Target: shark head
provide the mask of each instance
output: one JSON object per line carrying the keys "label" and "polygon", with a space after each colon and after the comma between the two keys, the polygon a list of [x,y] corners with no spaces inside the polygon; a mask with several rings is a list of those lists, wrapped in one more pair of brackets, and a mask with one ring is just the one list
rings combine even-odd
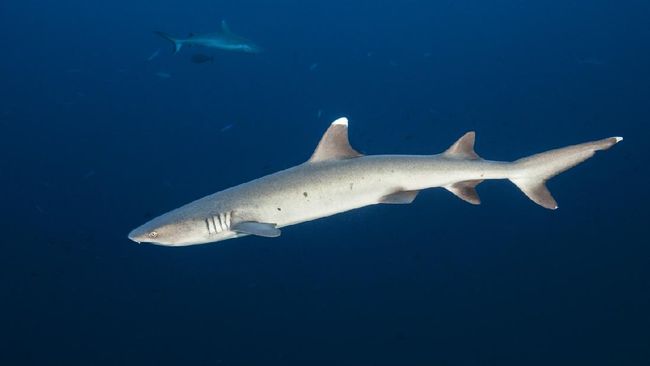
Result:
{"label": "shark head", "polygon": [[205,224],[203,224],[203,231],[199,222],[192,220],[182,220],[172,219],[167,215],[163,215],[152,220],[135,229],[129,233],[128,238],[138,243],[148,243],[169,246],[182,246],[189,245],[206,240]]}
{"label": "shark head", "polygon": [[230,217],[225,215],[218,215],[205,218],[194,217],[182,207],[150,220],[130,232],[128,238],[133,241],[139,243],[148,243],[166,246],[185,246],[223,240],[237,236],[236,233],[228,230]]}

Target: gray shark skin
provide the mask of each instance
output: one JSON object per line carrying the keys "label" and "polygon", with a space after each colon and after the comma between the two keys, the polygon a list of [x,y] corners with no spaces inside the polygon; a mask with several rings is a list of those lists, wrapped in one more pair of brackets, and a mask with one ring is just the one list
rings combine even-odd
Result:
{"label": "gray shark skin", "polygon": [[348,122],[344,117],[333,122],[320,141],[314,153],[307,162],[213,194],[197,200],[156,218],[133,230],[128,237],[138,243],[150,243],[168,246],[182,246],[214,242],[249,235],[275,237],[280,235],[280,228],[375,204],[407,204],[413,202],[420,190],[441,186],[472,205],[481,203],[474,186],[487,179],[509,179],[534,202],[548,209],[557,209],[557,204],[544,184],[548,179],[590,158],[597,150],[606,150],[623,139],[619,137],[613,137],[548,151],[511,162],[488,161],[480,158],[474,151],[475,132],[468,132],[443,153],[435,155],[362,155],[351,147],[348,140]]}
{"label": "gray shark skin", "polygon": [[221,31],[217,32],[201,34],[191,34],[186,38],[179,38],[173,37],[166,33],[157,31],[156,34],[173,43],[175,53],[179,52],[183,45],[218,49],[230,51],[236,51],[248,53],[258,53],[262,51],[260,47],[251,41],[235,34],[231,32],[225,21],[221,22]]}

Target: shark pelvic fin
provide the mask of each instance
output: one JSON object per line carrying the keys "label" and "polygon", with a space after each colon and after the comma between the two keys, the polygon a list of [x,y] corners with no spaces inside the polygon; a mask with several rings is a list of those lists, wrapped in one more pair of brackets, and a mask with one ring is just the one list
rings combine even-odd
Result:
{"label": "shark pelvic fin", "polygon": [[455,183],[449,186],[444,187],[459,198],[471,204],[477,205],[481,203],[480,198],[477,193],[475,187],[484,180],[469,180]]}
{"label": "shark pelvic fin", "polygon": [[347,118],[343,117],[334,121],[322,137],[316,149],[309,160],[309,162],[314,162],[330,160],[336,160],[353,158],[363,156],[351,147],[348,138],[348,122]]}
{"label": "shark pelvic fin", "polygon": [[224,20],[222,20],[221,23],[221,29],[223,33],[229,34],[231,33],[230,28],[226,21]]}
{"label": "shark pelvic fin", "polygon": [[267,223],[262,223],[254,221],[244,221],[236,224],[230,229],[238,233],[260,236],[265,237],[276,237],[280,236],[281,232],[279,229],[277,229],[275,224]]}
{"label": "shark pelvic fin", "polygon": [[470,131],[472,132],[468,132],[459,139],[449,148],[442,154],[448,157],[460,159],[476,160],[481,158],[474,150],[475,136],[475,131]]}
{"label": "shark pelvic fin", "polygon": [[412,203],[415,199],[419,192],[418,190],[412,190],[410,191],[399,191],[383,196],[379,201],[379,203],[390,204],[408,204]]}

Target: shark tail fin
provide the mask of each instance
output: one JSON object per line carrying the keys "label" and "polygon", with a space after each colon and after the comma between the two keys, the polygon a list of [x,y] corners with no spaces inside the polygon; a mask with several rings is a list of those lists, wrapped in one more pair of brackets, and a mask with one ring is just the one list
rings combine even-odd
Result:
{"label": "shark tail fin", "polygon": [[180,50],[182,46],[182,42],[166,33],[158,31],[154,32],[154,33],[165,39],[173,43],[174,48],[174,52],[172,53],[176,54]]}
{"label": "shark tail fin", "polygon": [[514,162],[514,168],[512,176],[509,178],[526,196],[539,205],[548,209],[557,209],[557,203],[545,185],[546,181],[555,176],[577,165],[593,156],[597,150],[605,150],[609,148],[622,140],[622,137],[612,137],[605,139],[574,145],[545,152],[520,159]]}

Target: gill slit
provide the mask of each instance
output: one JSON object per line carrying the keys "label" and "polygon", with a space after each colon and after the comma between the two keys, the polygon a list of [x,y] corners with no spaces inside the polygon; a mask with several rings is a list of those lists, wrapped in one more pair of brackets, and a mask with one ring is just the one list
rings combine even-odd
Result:
{"label": "gill slit", "polygon": [[209,222],[207,218],[203,221],[205,222],[208,234],[212,234],[211,233]]}
{"label": "gill slit", "polygon": [[232,217],[232,211],[227,211],[227,212],[214,215],[204,219],[205,224],[209,234],[217,234],[226,231],[230,230]]}
{"label": "gill slit", "polygon": [[214,216],[211,216],[211,220],[213,225],[214,232],[215,234],[219,232],[220,231],[217,227],[216,223],[215,218]]}

